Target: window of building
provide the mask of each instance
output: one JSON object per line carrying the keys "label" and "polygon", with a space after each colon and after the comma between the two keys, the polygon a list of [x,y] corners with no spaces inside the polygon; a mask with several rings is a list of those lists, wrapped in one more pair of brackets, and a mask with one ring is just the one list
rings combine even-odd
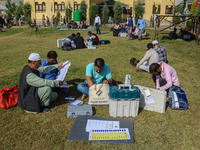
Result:
{"label": "window of building", "polygon": [[64,12],[65,10],[65,3],[63,2],[60,4],[59,5],[56,1],[54,4],[54,9],[55,11],[59,11]]}
{"label": "window of building", "polygon": [[46,6],[44,1],[42,4],[42,11],[45,12],[46,10]]}
{"label": "window of building", "polygon": [[64,11],[65,9],[65,3],[63,1],[61,4],[61,11]]}
{"label": "window of building", "polygon": [[58,5],[56,1],[54,4],[54,11],[57,11],[58,9]]}
{"label": "window of building", "polygon": [[153,5],[153,14],[160,14],[161,8],[161,6],[159,5]]}
{"label": "window of building", "polygon": [[173,14],[173,5],[168,6],[170,5],[168,5],[167,4],[165,13],[168,14]]}
{"label": "window of building", "polygon": [[76,2],[74,2],[74,11],[79,10],[80,10],[80,4],[79,4]]}
{"label": "window of building", "polygon": [[38,2],[35,2],[35,10],[37,13],[39,9],[39,5]]}
{"label": "window of building", "polygon": [[35,4],[35,12],[45,12],[46,10],[46,5],[44,1],[42,4],[39,4],[37,1]]}

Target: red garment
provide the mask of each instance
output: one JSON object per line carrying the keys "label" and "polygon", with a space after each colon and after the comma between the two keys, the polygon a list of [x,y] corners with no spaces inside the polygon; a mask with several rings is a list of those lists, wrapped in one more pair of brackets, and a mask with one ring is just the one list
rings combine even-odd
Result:
{"label": "red garment", "polygon": [[198,0],[196,0],[195,8],[196,7],[198,6]]}
{"label": "red garment", "polygon": [[92,40],[99,45],[100,45],[100,42],[98,36],[96,34],[93,33],[91,34],[97,37],[94,39]]}
{"label": "red garment", "polygon": [[0,106],[2,109],[6,109],[14,106],[17,104],[18,96],[18,85],[13,86],[15,87],[8,88],[0,89]]}

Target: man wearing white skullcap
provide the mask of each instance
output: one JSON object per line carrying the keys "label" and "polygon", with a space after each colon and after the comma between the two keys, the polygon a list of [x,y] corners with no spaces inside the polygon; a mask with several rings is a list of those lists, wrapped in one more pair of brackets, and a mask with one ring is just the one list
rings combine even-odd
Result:
{"label": "man wearing white skullcap", "polygon": [[56,92],[52,92],[52,87],[56,87],[63,84],[63,82],[61,81],[52,80],[48,80],[40,78],[40,74],[48,72],[59,67],[63,67],[62,63],[54,65],[52,65],[44,67],[40,67],[41,63],[41,59],[40,55],[36,53],[32,53],[28,58],[28,65],[25,66],[22,71],[20,76],[19,87],[18,96],[18,100],[17,105],[28,112],[34,112],[32,113],[43,112],[47,112],[51,111],[46,107],[49,106],[50,102],[55,101],[57,97],[58,96]]}
{"label": "man wearing white skullcap", "polygon": [[163,62],[167,63],[167,55],[166,51],[164,47],[160,45],[159,44],[157,40],[155,40],[152,42],[154,50],[158,53],[159,57],[159,62]]}

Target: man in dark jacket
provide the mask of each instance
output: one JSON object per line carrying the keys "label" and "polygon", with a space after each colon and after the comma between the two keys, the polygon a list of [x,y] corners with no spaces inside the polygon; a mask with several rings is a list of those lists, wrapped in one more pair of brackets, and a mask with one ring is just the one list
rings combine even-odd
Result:
{"label": "man in dark jacket", "polygon": [[46,107],[49,106],[50,102],[55,101],[57,97],[58,96],[56,92],[52,92],[51,86],[52,87],[57,87],[58,85],[62,85],[63,83],[62,81],[41,79],[39,74],[43,74],[59,67],[63,67],[62,63],[54,65],[52,65],[44,67],[40,67],[41,63],[41,59],[40,55],[36,53],[33,53],[29,56],[28,61],[28,65],[25,66],[22,71],[20,76],[19,87],[18,96],[18,100],[17,105],[28,112],[34,113],[41,112],[50,112],[50,110]]}
{"label": "man in dark jacket", "polygon": [[88,34],[93,41],[93,45],[100,45],[100,42],[98,36],[90,31],[88,31]]}
{"label": "man in dark jacket", "polygon": [[80,36],[80,33],[77,33],[76,37],[74,41],[74,42],[76,45],[76,49],[78,49],[85,48],[84,44],[84,40],[82,36]]}

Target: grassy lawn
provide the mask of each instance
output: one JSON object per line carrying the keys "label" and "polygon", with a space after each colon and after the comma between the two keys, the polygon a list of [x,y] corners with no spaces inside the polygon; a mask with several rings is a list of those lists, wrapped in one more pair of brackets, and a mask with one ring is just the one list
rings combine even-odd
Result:
{"label": "grassy lawn", "polygon": [[[144,110],[140,110],[138,117],[130,117],[126,118],[134,121],[134,127],[135,145],[122,145],[86,142],[66,142],[67,138],[75,120],[76,119],[68,119],[66,114],[69,103],[63,103],[64,97],[60,96],[57,101],[51,104],[51,113],[46,114],[42,113],[35,115],[26,113],[19,108],[15,107],[5,110],[0,109],[0,150],[21,149],[43,149],[47,150],[54,149],[96,149],[173,149],[199,149],[200,145],[200,131],[199,127],[200,123],[200,91],[199,93],[200,85],[199,79],[200,77],[200,46],[196,45],[196,41],[188,42],[180,40],[162,40],[160,35],[159,43],[166,48],[169,62],[169,65],[173,66],[176,70],[179,78],[180,86],[186,90],[191,108],[185,111],[173,110],[168,107],[165,114],[161,114]],[[81,94],[76,89],[77,85],[85,80],[85,69],[87,64],[94,61],[98,57],[102,57],[111,69],[113,78],[117,81],[124,83],[125,75],[131,73],[131,81],[133,85],[140,85],[154,88],[154,84],[150,74],[142,72],[136,72],[129,63],[130,58],[133,57],[140,59],[145,55],[147,43],[151,42],[154,34],[154,30],[147,30],[151,37],[141,41],[136,40],[128,41],[128,38],[120,37],[113,37],[108,28],[103,28],[100,36],[100,40],[111,40],[111,45],[101,45],[95,50],[84,49],[71,51],[63,51],[57,47],[57,39],[66,37],[70,35],[74,32],[80,32],[82,36],[86,39],[87,35],[87,31],[77,31],[55,30],[51,28],[47,29],[40,29],[41,37],[34,33],[30,34],[32,30],[30,27],[25,29],[6,29],[7,32],[0,33],[0,61],[1,65],[0,84],[0,89],[5,88],[12,87],[19,82],[19,77],[22,69],[27,63],[28,56],[33,52],[39,53],[44,61],[48,51],[53,50],[57,51],[58,55],[58,62],[69,60],[72,64],[66,77],[66,81],[71,84],[69,96],[76,96],[77,100],[81,98]],[[109,106],[95,106],[96,112],[95,116],[105,117],[109,117]],[[87,99],[85,99],[83,104],[87,104]]]}

